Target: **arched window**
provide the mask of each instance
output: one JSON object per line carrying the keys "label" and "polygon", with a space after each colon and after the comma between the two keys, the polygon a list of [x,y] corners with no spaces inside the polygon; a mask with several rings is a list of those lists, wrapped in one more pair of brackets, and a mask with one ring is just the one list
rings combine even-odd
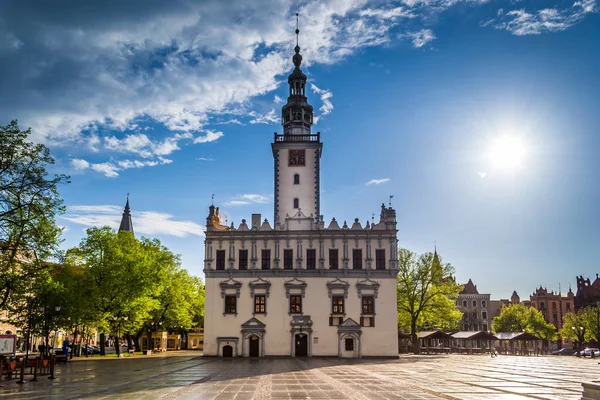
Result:
{"label": "arched window", "polygon": [[11,335],[13,333],[9,330],[8,330],[4,333],[7,335]]}
{"label": "arched window", "polygon": [[475,300],[473,300],[472,304],[474,309],[475,308],[477,307],[477,301]]}
{"label": "arched window", "polygon": [[294,174],[294,183],[295,185],[300,184],[300,178],[299,174]]}
{"label": "arched window", "polygon": [[545,309],[545,306],[544,302],[540,302],[540,309],[543,310]]}
{"label": "arched window", "polygon": [[486,308],[486,301],[484,300],[483,299],[481,303],[482,307],[482,308]]}
{"label": "arched window", "polygon": [[468,305],[467,300],[463,300],[463,307],[466,308],[467,308]]}
{"label": "arched window", "polygon": [[299,207],[299,200],[298,198],[294,198],[293,203],[293,207],[294,209],[298,209]]}

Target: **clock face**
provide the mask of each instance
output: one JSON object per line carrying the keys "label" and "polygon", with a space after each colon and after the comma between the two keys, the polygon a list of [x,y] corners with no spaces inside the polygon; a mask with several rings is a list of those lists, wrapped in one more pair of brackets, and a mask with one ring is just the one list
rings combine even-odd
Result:
{"label": "clock face", "polygon": [[289,156],[288,165],[291,166],[305,166],[305,151],[306,150],[303,149],[299,150],[289,150]]}

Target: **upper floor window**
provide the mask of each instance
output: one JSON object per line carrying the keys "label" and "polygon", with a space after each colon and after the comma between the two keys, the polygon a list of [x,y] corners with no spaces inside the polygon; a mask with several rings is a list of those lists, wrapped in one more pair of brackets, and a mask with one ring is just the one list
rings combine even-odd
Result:
{"label": "upper floor window", "polygon": [[477,303],[476,300],[473,300],[472,303],[473,308],[476,308],[477,307]]}
{"label": "upper floor window", "polygon": [[570,303],[566,303],[566,311],[569,312],[571,311]]}
{"label": "upper floor window", "polygon": [[362,296],[362,314],[374,314],[374,296]]}
{"label": "upper floor window", "polygon": [[379,270],[384,270],[386,262],[385,261],[385,250],[383,249],[377,249],[376,252],[376,269]]}
{"label": "upper floor window", "polygon": [[216,253],[216,269],[219,270],[224,270],[225,268],[225,250],[217,250]]}
{"label": "upper floor window", "polygon": [[338,249],[330,249],[329,252],[329,268],[332,269],[338,269]]}
{"label": "upper floor window", "polygon": [[294,184],[296,185],[300,184],[300,178],[299,174],[294,174]]}
{"label": "upper floor window", "polygon": [[332,314],[344,314],[344,297],[342,296],[332,296]]}
{"label": "upper floor window", "polygon": [[261,269],[265,270],[269,270],[270,268],[270,249],[263,249],[261,253]]}
{"label": "upper floor window", "polygon": [[257,314],[265,314],[266,312],[266,296],[264,295],[255,295],[254,298],[254,313]]}
{"label": "upper floor window", "polygon": [[[487,313],[488,312],[484,311],[482,313],[482,318],[483,320],[487,320]],[[488,329],[483,329],[486,330]]]}
{"label": "upper floor window", "polygon": [[246,249],[242,250],[239,250],[239,270],[247,270],[248,268],[248,250]]}
{"label": "upper floor window", "polygon": [[289,301],[290,309],[290,314],[302,313],[302,296],[300,295],[290,295]]}
{"label": "upper floor window", "polygon": [[540,302],[540,310],[544,310],[545,309],[545,305],[544,302]]}
{"label": "upper floor window", "polygon": [[362,249],[353,249],[353,269],[362,269]]}
{"label": "upper floor window", "polygon": [[467,300],[463,300],[462,305],[464,308],[467,308],[468,304]]}
{"label": "upper floor window", "polygon": [[284,269],[293,269],[293,250],[291,249],[284,249]]}
{"label": "upper floor window", "polygon": [[237,313],[237,309],[236,304],[237,299],[236,295],[226,295],[225,298],[225,314],[235,314]]}
{"label": "upper floor window", "polygon": [[293,201],[293,207],[294,209],[298,209],[299,207],[299,200],[298,198],[294,198]]}
{"label": "upper floor window", "polygon": [[486,304],[487,305],[485,300],[482,300],[481,304],[482,306],[482,308],[486,308]]}
{"label": "upper floor window", "polygon": [[307,258],[306,269],[313,270],[316,268],[316,250],[314,249],[307,249]]}
{"label": "upper floor window", "polygon": [[556,310],[557,306],[556,308],[556,302],[553,302],[552,305],[552,310]]}

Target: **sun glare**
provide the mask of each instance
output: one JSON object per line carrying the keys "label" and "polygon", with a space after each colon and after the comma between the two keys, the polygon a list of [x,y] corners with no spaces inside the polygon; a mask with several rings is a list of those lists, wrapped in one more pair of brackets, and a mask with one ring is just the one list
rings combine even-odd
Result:
{"label": "sun glare", "polygon": [[493,167],[501,169],[514,169],[520,166],[524,159],[526,152],[525,147],[520,139],[512,136],[503,136],[498,138],[497,138],[490,148],[489,157]]}

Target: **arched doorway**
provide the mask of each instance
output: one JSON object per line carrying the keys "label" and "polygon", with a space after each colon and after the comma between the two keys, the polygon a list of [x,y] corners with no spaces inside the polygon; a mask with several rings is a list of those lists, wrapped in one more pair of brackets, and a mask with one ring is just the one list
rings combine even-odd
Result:
{"label": "arched doorway", "polygon": [[224,345],[222,351],[223,357],[233,357],[233,350],[232,346],[228,345]]}
{"label": "arched doorway", "polygon": [[259,338],[253,335],[248,338],[249,344],[249,357],[259,357]]}
{"label": "arched doorway", "polygon": [[295,335],[295,356],[298,357],[307,357],[308,355],[308,335],[303,333],[300,333]]}

